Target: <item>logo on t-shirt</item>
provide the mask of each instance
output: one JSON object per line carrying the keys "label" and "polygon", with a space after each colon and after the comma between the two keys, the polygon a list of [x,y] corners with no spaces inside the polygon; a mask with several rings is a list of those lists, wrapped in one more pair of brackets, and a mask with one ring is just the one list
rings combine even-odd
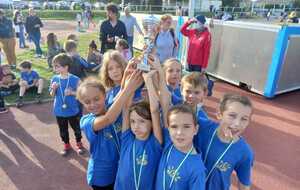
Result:
{"label": "logo on t-shirt", "polygon": [[144,158],[143,160],[143,155],[139,155],[136,159],[137,166],[138,165],[143,165],[144,166],[148,164],[148,156],[145,152]]}
{"label": "logo on t-shirt", "polygon": [[178,170],[176,173],[176,168],[173,166],[168,166],[167,173],[170,177],[170,178],[174,178],[174,182],[176,182],[181,179],[179,172]]}
{"label": "logo on t-shirt", "polygon": [[228,162],[223,162],[222,160],[217,164],[216,169],[217,167],[220,171],[225,172],[232,167],[231,166]]}

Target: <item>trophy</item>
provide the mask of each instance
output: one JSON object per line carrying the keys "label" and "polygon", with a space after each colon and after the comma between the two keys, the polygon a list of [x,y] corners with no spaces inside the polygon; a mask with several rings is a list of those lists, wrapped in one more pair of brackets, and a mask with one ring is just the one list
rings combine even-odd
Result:
{"label": "trophy", "polygon": [[145,33],[144,38],[144,42],[146,46],[145,52],[143,57],[143,61],[139,64],[138,63],[137,68],[145,72],[149,72],[150,70],[150,66],[148,63],[148,54],[150,54],[154,46],[155,30],[159,23],[159,19],[152,15],[151,15],[143,18],[142,23],[143,28]]}

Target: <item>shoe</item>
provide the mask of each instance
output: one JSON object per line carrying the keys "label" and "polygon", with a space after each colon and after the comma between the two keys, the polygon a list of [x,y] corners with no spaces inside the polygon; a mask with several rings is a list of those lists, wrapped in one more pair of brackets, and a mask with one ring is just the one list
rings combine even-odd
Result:
{"label": "shoe", "polygon": [[77,145],[77,150],[76,150],[78,154],[82,155],[83,153],[84,155],[84,148],[81,142],[77,142],[76,147]]}
{"label": "shoe", "polygon": [[34,58],[38,58],[42,55],[37,54],[36,55],[35,53]]}
{"label": "shoe", "polygon": [[38,58],[45,59],[47,58],[43,55],[39,55],[41,56]]}
{"label": "shoe", "polygon": [[37,94],[36,99],[37,103],[39,104],[43,103],[42,102],[41,94]]}
{"label": "shoe", "polygon": [[0,114],[8,112],[8,109],[4,107],[2,108],[0,108]]}
{"label": "shoe", "polygon": [[64,144],[64,147],[63,150],[59,153],[63,156],[67,156],[69,153],[71,149],[71,145],[68,143],[66,144]]}
{"label": "shoe", "polygon": [[24,100],[20,98],[18,99],[17,99],[16,103],[16,107],[19,108],[23,106],[24,105],[23,101]]}

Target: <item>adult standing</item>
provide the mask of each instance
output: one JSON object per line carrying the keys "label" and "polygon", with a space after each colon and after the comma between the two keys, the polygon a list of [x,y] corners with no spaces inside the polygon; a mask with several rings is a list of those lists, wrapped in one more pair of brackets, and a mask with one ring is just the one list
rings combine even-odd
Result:
{"label": "adult standing", "polygon": [[25,43],[25,32],[24,19],[20,11],[18,10],[17,9],[14,13],[13,22],[14,22],[16,35],[19,39],[19,48],[25,48],[27,47]]}
{"label": "adult standing", "polygon": [[161,17],[160,24],[160,28],[159,32],[156,36],[154,42],[157,49],[157,55],[160,61],[160,63],[163,63],[166,59],[171,58],[176,58],[178,51],[178,41],[176,35],[175,37],[175,32],[173,28],[171,27],[172,25],[172,17],[169,15],[164,15]]}
{"label": "adult standing", "polygon": [[43,27],[43,24],[40,19],[36,14],[34,10],[35,9],[30,8],[29,11],[29,16],[26,18],[25,27],[30,39],[34,42],[36,49],[36,53],[35,57],[44,58],[42,50],[40,46],[40,42],[41,36],[40,28]]}
{"label": "adult standing", "polygon": [[[210,56],[211,39],[211,35],[207,27],[204,26],[204,25],[206,21],[205,17],[202,15],[200,15],[195,18],[191,19],[184,23],[184,24],[181,29],[181,33],[185,36],[188,37],[189,41],[187,60],[187,70],[190,71],[196,71],[201,72],[201,71],[206,69],[208,65],[209,56]],[[194,29],[188,29],[188,27],[193,23],[197,23],[197,27]]]}
{"label": "adult standing", "polygon": [[4,12],[1,8],[0,10],[0,43],[2,44],[4,52],[6,55],[7,61],[9,65],[13,68],[17,67],[16,66],[16,62],[15,45],[16,44],[15,37],[15,33],[13,28],[13,24],[11,20],[10,20],[4,16]]}
{"label": "adult standing", "polygon": [[112,4],[108,4],[106,8],[107,20],[103,21],[100,27],[100,33],[101,49],[101,53],[104,54],[106,50],[115,48],[115,46],[117,38],[121,38],[127,40],[127,36],[125,24],[122,21],[118,20],[118,7],[114,4],[110,3]]}
{"label": "adult standing", "polygon": [[119,19],[125,24],[127,35],[127,41],[133,56],[133,50],[134,32],[134,25],[138,31],[141,35],[144,35],[140,27],[137,22],[136,18],[130,14],[130,9],[128,5],[124,10],[125,14]]}

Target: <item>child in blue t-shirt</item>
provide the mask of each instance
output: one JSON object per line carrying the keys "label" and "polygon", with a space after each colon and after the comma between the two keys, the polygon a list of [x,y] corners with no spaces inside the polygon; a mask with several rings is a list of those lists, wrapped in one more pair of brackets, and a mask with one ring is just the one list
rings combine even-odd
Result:
{"label": "child in blue t-shirt", "polygon": [[[106,105],[108,109],[111,105],[112,105],[121,89],[121,83],[123,75],[124,75],[125,67],[127,64],[127,62],[119,52],[114,50],[110,50],[105,53],[103,57],[103,61],[102,66],[100,70],[100,74],[99,75],[102,83],[106,89]],[[121,115],[120,115],[114,124],[114,126],[119,135],[121,136],[121,127],[122,119]],[[141,99],[141,88],[139,88],[136,92],[134,96],[134,102],[135,102]],[[131,61],[128,65],[132,65]]]}
{"label": "child in blue t-shirt", "polygon": [[69,123],[75,134],[77,150],[78,154],[84,154],[83,147],[81,140],[82,136],[79,124],[80,119],[80,115],[79,102],[75,99],[76,91],[80,81],[80,79],[74,75],[70,74],[68,71],[70,65],[72,61],[71,58],[64,53],[61,53],[54,57],[53,62],[53,69],[57,74],[52,77],[50,85],[50,95],[54,97],[53,112],[56,118],[59,128],[61,138],[64,143],[64,147],[61,153],[64,157],[71,151],[71,146],[69,140],[68,125]]}
{"label": "child in blue t-shirt", "polygon": [[171,101],[172,105],[175,105],[182,101],[182,97],[180,89],[181,71],[182,70],[181,63],[175,58],[169,58],[171,59],[167,59],[163,64],[163,67],[166,81],[168,89],[171,94]]}
{"label": "child in blue t-shirt", "polygon": [[193,141],[194,136],[198,133],[198,127],[197,120],[195,116],[193,111],[190,106],[181,104],[174,106],[168,111],[167,118],[167,126],[169,127],[164,129],[164,148],[162,156],[160,162],[157,174],[156,181],[156,190],[173,190],[177,189],[192,190],[205,190],[205,168],[202,161],[201,154],[194,148]]}
{"label": "child in blue t-shirt", "polygon": [[44,83],[43,79],[39,77],[39,74],[35,71],[31,69],[32,67],[32,63],[28,61],[25,61],[20,64],[21,74],[21,76],[19,84],[20,88],[19,95],[19,97],[16,103],[16,106],[19,107],[23,106],[23,97],[26,91],[30,90],[37,91],[37,99],[38,103],[41,103],[41,96],[43,88],[43,83]]}
{"label": "child in blue t-shirt", "polygon": [[252,106],[251,102],[247,97],[235,94],[226,94],[221,101],[218,113],[218,117],[220,121],[219,125],[215,123],[208,126],[204,126],[195,140],[196,147],[201,150],[204,163],[207,169],[206,186],[206,190],[217,190],[215,189],[229,190],[231,183],[231,176],[234,170],[236,172],[238,179],[238,184],[239,190],[249,190],[251,183],[251,171],[253,164],[254,154],[251,148],[241,135],[249,124],[252,112]]}
{"label": "child in blue t-shirt", "polygon": [[106,109],[105,102],[105,88],[96,78],[88,78],[81,83],[77,91],[77,97],[89,114],[83,116],[80,121],[80,127],[84,132],[90,144],[90,157],[87,172],[87,180],[89,185],[95,189],[113,189],[113,188],[118,166],[119,155],[118,150],[118,140],[116,129],[110,124],[114,123],[121,111],[125,102],[128,101],[129,95],[133,93],[138,85],[142,82],[141,73],[140,71],[136,71],[128,75],[124,76],[124,80],[123,87],[114,102],[109,109]]}
{"label": "child in blue t-shirt", "polygon": [[181,91],[184,104],[185,103],[191,106],[194,111],[195,111],[197,120],[200,127],[200,128],[204,126],[211,125],[212,121],[208,116],[205,111],[203,107],[204,101],[207,95],[207,86],[208,82],[206,77],[204,74],[197,72],[191,72],[183,77],[181,80]]}
{"label": "child in blue t-shirt", "polygon": [[159,99],[153,84],[153,75],[157,72],[154,70],[143,74],[149,97],[150,106],[146,101],[136,103],[130,106],[131,102],[128,102],[123,111],[122,137],[121,142],[121,152],[118,171],[115,185],[115,189],[122,190],[126,190],[130,189],[135,190],[153,190],[155,185],[156,170],[161,156],[162,146],[162,134],[160,124],[159,103],[158,105]]}

